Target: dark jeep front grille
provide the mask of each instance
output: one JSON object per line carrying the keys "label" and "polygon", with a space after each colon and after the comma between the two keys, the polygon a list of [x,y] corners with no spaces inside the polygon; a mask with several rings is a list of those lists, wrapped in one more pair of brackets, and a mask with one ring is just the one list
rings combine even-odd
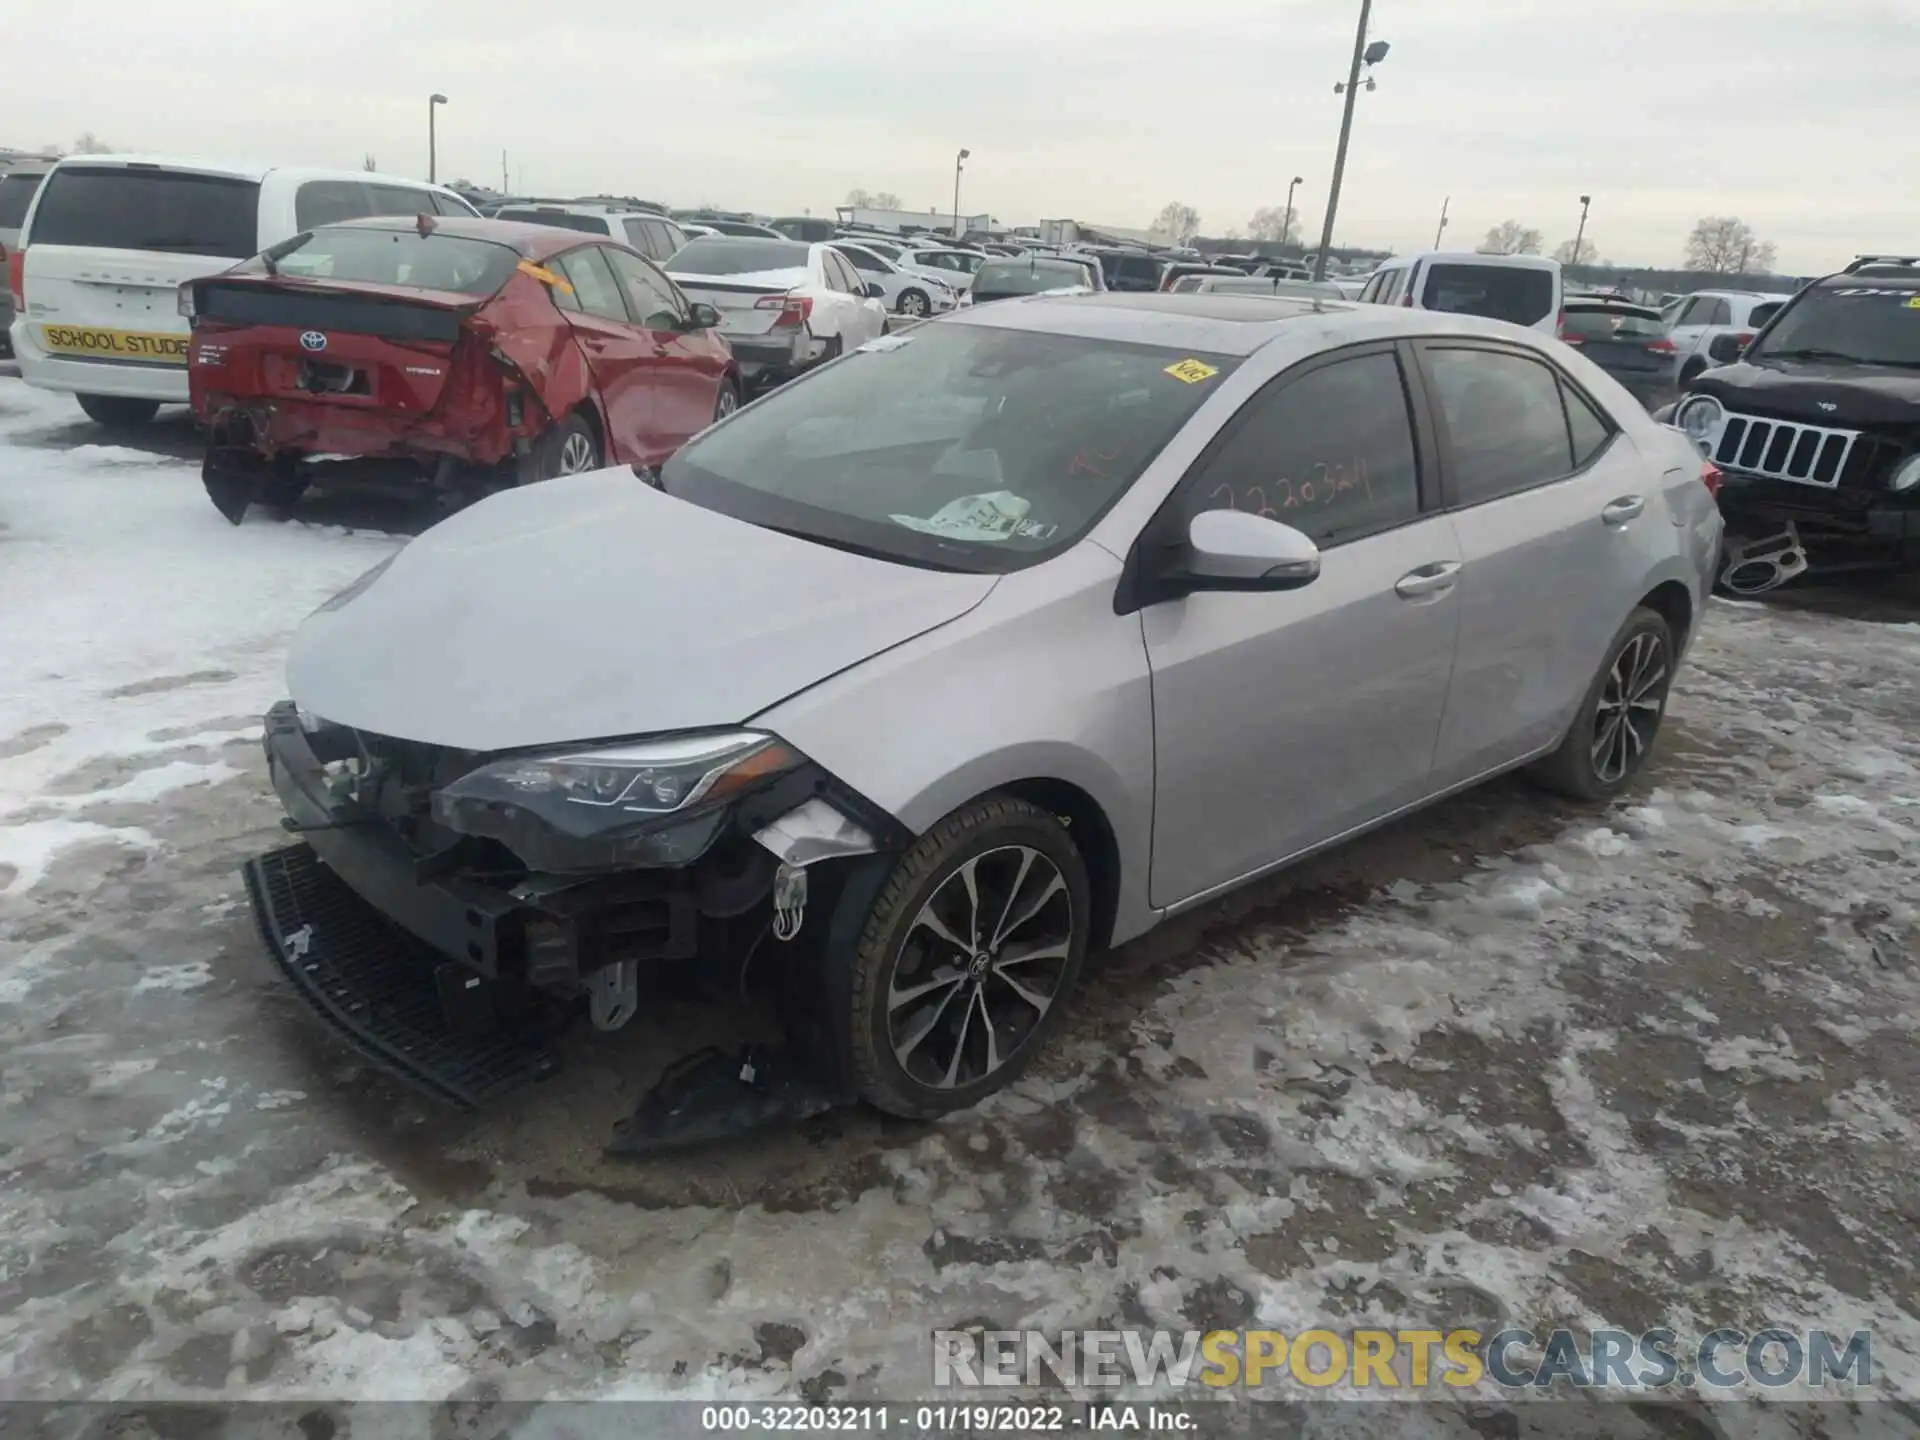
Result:
{"label": "dark jeep front grille", "polygon": [[1849,458],[1861,437],[1858,431],[1826,428],[1752,416],[1729,414],[1725,418],[1714,456],[1717,464],[1749,474],[1830,487],[1839,485]]}

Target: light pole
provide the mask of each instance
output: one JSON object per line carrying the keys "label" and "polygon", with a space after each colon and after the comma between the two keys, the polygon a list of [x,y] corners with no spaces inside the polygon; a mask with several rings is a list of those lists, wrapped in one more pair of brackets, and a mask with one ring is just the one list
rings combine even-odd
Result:
{"label": "light pole", "polygon": [[[1324,281],[1329,249],[1332,239],[1358,89],[1361,83],[1362,65],[1370,67],[1385,58],[1389,48],[1385,41],[1369,45],[1366,39],[1372,0],[1362,0],[1348,80],[1343,84],[1336,84],[1335,91],[1345,95],[1342,121],[1320,245],[1316,259],[1314,277],[1316,281]],[[1365,83],[1369,89],[1376,88],[1370,74]]]}
{"label": "light pole", "polygon": [[1450,204],[1450,195],[1443,198],[1443,204],[1438,223],[1433,248],[1437,251],[1441,246],[1441,238],[1448,221],[1448,211]]}
{"label": "light pole", "polygon": [[1572,254],[1572,262],[1576,265],[1583,264],[1582,247],[1585,226],[1591,201],[1591,195],[1581,195],[1579,198],[1581,206],[1581,215]]}
{"label": "light pole", "polygon": [[1285,216],[1283,226],[1282,245],[1291,244],[1291,232],[1294,209],[1294,198],[1295,188],[1302,183],[1302,177],[1296,175],[1291,180],[1287,197]]}
{"label": "light pole", "polygon": [[956,241],[960,238],[960,189],[963,164],[970,156],[970,150],[963,147],[958,150],[955,165],[953,213],[953,234]]}
{"label": "light pole", "polygon": [[431,184],[437,182],[437,145],[435,119],[437,107],[448,103],[446,95],[435,93],[430,96],[429,107],[429,180]]}

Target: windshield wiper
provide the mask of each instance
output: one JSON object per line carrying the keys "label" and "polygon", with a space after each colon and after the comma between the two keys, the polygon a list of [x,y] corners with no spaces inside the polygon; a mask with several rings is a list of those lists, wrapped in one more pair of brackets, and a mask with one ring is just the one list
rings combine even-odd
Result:
{"label": "windshield wiper", "polygon": [[803,529],[760,523],[757,527],[862,557],[887,562],[952,573],[978,573],[970,567],[911,558],[895,552],[823,535]]}
{"label": "windshield wiper", "polygon": [[1838,360],[1853,363],[1871,363],[1858,356],[1821,347],[1806,347],[1763,351],[1758,355],[1744,357],[1750,361],[1769,359],[1781,359]]}

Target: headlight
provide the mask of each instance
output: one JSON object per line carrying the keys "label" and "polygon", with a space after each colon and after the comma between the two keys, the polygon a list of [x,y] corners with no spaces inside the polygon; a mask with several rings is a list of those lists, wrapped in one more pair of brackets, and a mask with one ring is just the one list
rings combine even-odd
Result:
{"label": "headlight", "polygon": [[1889,482],[1889,489],[1895,492],[1903,492],[1911,489],[1920,484],[1920,454],[1916,454],[1900,465],[1894,472]]}
{"label": "headlight", "polygon": [[1696,443],[1707,440],[1719,425],[1723,414],[1722,406],[1712,396],[1696,395],[1680,403],[1675,412],[1674,423]]}
{"label": "headlight", "polygon": [[640,864],[684,864],[699,856],[717,835],[727,801],[800,765],[803,757],[775,737],[754,731],[726,731],[640,742],[604,749],[506,758],[481,766],[435,792],[432,803],[435,820],[460,834],[498,839],[533,869],[564,873]]}

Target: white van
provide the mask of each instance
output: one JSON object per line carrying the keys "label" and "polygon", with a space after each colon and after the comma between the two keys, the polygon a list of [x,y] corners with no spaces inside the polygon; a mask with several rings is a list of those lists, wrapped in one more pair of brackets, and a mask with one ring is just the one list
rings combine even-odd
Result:
{"label": "white van", "polygon": [[366,172],[236,166],[149,157],[88,155],[65,158],[45,177],[27,213],[19,247],[7,262],[15,316],[9,333],[23,379],[44,389],[73,392],[88,416],[105,425],[134,426],[150,420],[161,403],[188,401],[187,321],[179,314],[177,292],[183,282],[215,273],[314,226],[368,215],[426,213],[472,216],[478,212],[452,191],[418,181]]}
{"label": "white van", "polygon": [[1356,297],[1362,302],[1405,306],[1443,312],[1471,314],[1505,321],[1555,335],[1564,296],[1562,268],[1558,262],[1541,256],[1430,251],[1389,258],[1370,276]]}

